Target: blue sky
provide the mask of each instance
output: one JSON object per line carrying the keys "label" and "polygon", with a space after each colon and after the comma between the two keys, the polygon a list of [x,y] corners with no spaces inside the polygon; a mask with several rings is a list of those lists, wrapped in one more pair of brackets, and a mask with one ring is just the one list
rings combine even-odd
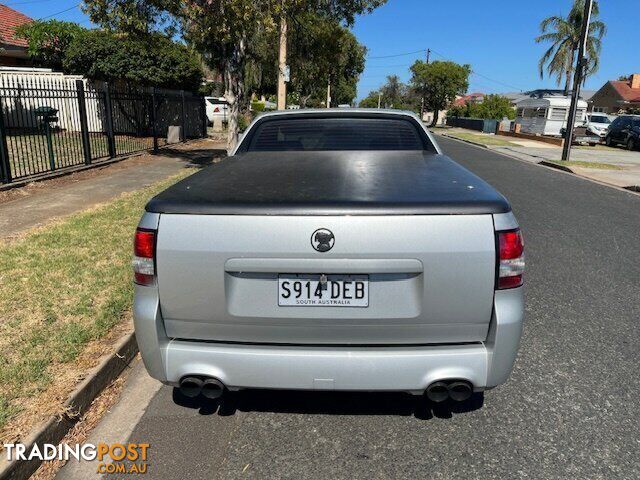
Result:
{"label": "blue sky", "polygon": [[[540,21],[547,16],[567,14],[572,4],[572,0],[539,0],[531,1],[497,0],[486,2],[463,0],[436,1],[430,0],[390,0],[372,14],[357,19],[354,31],[360,42],[367,46],[371,57],[390,55],[430,48],[437,52],[430,57],[435,60],[446,58],[461,63],[469,63],[478,74],[471,75],[470,91],[493,93],[540,88],[557,88],[551,79],[539,80],[538,61],[545,48],[534,41],[539,32]],[[601,18],[608,26],[608,33],[603,42],[600,70],[587,81],[586,89],[597,89],[610,79],[640,71],[640,56],[638,52],[638,21],[629,17],[631,10],[640,10],[640,2],[636,0],[606,0],[600,2]],[[383,83],[386,75],[397,74],[405,81],[409,79],[408,66],[418,58],[424,59],[425,52],[416,54],[382,59],[369,58],[357,92],[360,99]]]}
{"label": "blue sky", "polygon": [[[491,93],[556,87],[551,79],[540,80],[536,64],[545,47],[534,43],[540,21],[548,15],[566,14],[572,4],[572,0],[538,0],[534,1],[498,0],[483,2],[468,0],[388,0],[387,4],[369,15],[358,18],[353,30],[360,42],[367,46],[370,57],[380,57],[424,50],[416,54],[385,58],[369,58],[359,85],[358,97],[361,98],[384,83],[386,75],[397,74],[406,82],[410,76],[408,68],[414,60],[425,57],[424,49],[431,48],[433,60],[446,58],[461,63],[470,63],[476,73],[472,75],[470,90]],[[640,8],[639,0],[601,0],[601,18],[608,26],[608,33],[604,40],[600,71],[587,82],[587,89],[597,89],[608,80],[634,72],[640,72],[640,57],[638,53],[638,20],[629,16],[634,9]],[[48,17],[78,22],[90,27],[89,19],[78,9],[78,0],[8,0],[5,4],[35,18]]]}

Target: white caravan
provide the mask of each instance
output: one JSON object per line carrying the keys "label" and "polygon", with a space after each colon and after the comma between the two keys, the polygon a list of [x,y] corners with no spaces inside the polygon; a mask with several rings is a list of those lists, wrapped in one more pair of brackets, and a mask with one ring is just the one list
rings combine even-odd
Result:
{"label": "white caravan", "polygon": [[[517,102],[516,124],[521,125],[520,131],[524,133],[553,136],[561,136],[563,129],[567,127],[571,98],[563,96],[546,96],[541,98],[527,98]],[[578,102],[575,126],[583,125],[586,119],[587,103],[583,100],[579,100]]]}

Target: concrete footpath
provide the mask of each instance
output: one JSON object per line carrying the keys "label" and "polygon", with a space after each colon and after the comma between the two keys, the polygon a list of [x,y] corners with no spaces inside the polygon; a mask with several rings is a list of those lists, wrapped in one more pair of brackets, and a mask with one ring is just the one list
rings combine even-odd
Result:
{"label": "concrete footpath", "polygon": [[186,168],[197,167],[208,164],[225,155],[224,145],[208,140],[201,140],[178,145],[170,148],[161,149],[159,155],[144,154],[100,167],[75,173],[67,176],[35,183],[0,193],[0,239],[16,236],[28,229],[46,224],[53,219],[65,216],[98,204],[106,202],[122,194],[143,188],[176,174]]}
{"label": "concrete footpath", "polygon": [[[611,149],[603,150],[596,148],[590,149],[573,147],[571,154],[571,161],[584,162],[585,166],[577,166],[573,165],[569,168],[575,173],[582,176],[623,188],[640,187],[640,152],[632,152],[621,149]],[[497,147],[492,149],[498,152],[507,154],[532,163],[538,163],[542,161],[553,162],[561,162],[562,156],[562,149],[558,147]],[[614,168],[590,168],[586,166],[589,163],[610,165]]]}
{"label": "concrete footpath", "polygon": [[[576,146],[572,148],[571,162],[580,162],[580,165],[571,164],[567,169],[578,175],[618,187],[632,190],[640,188],[640,152],[602,146],[592,147],[580,147]],[[562,148],[557,146],[531,140],[523,140],[512,137],[498,136],[458,128],[433,132],[440,135],[475,145],[522,160],[537,164],[543,162],[560,163],[562,156]],[[594,167],[589,166],[590,162]]]}

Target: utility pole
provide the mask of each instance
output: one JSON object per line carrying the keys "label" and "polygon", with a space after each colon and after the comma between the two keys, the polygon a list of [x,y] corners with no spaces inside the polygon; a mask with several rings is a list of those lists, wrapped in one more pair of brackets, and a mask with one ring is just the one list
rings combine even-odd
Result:
{"label": "utility pole", "polygon": [[331,108],[331,87],[330,78],[329,78],[327,86],[327,93],[326,104],[326,108]]}
{"label": "utility pole", "polygon": [[574,77],[574,83],[567,127],[565,131],[565,138],[563,147],[562,160],[566,162],[570,160],[571,149],[576,115],[581,86],[584,77],[584,73],[588,60],[585,56],[588,38],[591,16],[592,12],[593,0],[586,0],[583,16],[583,22],[577,62]]}
{"label": "utility pole", "polygon": [[[421,101],[420,116],[420,120],[423,121],[424,113],[424,97],[425,96],[421,95]],[[431,52],[430,48],[427,49],[426,58],[426,64],[428,65],[430,62],[430,56]]]}
{"label": "utility pole", "polygon": [[382,95],[379,91],[378,98],[378,109],[382,108],[381,107],[381,101]]}
{"label": "utility pole", "polygon": [[288,81],[287,76],[287,23],[286,14],[282,12],[280,20],[279,48],[278,67],[277,105],[277,110],[285,110],[286,106],[286,82]]}

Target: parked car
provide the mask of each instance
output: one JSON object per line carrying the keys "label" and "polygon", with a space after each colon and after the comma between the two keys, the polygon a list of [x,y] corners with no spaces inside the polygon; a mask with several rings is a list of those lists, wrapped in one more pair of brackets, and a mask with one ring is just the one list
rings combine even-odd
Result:
{"label": "parked car", "polygon": [[263,114],[253,121],[230,158],[207,167],[151,199],[135,233],[135,291],[134,312],[136,336],[149,375],[180,390],[184,395],[217,398],[227,390],[251,388],[362,391],[403,391],[426,396],[432,401],[464,401],[472,395],[504,383],[510,375],[519,346],[523,319],[523,238],[508,201],[492,187],[442,153],[440,147],[415,114],[409,112],[348,109],[286,111]]}
{"label": "parked car", "polygon": [[634,150],[640,147],[640,115],[624,115],[616,118],[609,127],[605,141],[608,146],[619,145],[624,145],[629,150]]}
{"label": "parked car", "polygon": [[602,113],[589,113],[586,118],[585,125],[587,129],[587,134],[599,137],[604,140],[608,131],[608,129],[611,123],[611,119],[606,115]]}
{"label": "parked car", "polygon": [[206,112],[208,123],[213,124],[215,118],[222,119],[223,123],[227,121],[229,113],[229,105],[224,97],[205,97]]}

